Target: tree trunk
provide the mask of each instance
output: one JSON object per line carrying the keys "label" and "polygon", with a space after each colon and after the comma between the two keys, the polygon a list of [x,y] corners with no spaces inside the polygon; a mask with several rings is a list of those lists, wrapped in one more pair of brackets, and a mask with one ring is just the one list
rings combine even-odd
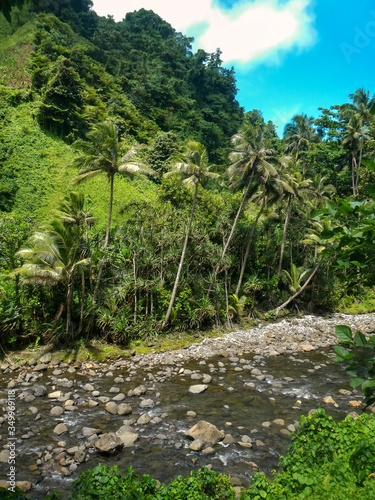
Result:
{"label": "tree trunk", "polygon": [[93,296],[93,304],[95,305],[96,300],[99,289],[103,269],[105,260],[106,252],[109,240],[112,212],[113,201],[114,181],[114,175],[112,175],[110,179],[110,197],[109,210],[108,221],[106,231],[102,257],[99,268],[97,280]]}
{"label": "tree trunk", "polygon": [[85,289],[84,271],[85,270],[81,269],[81,285],[82,289],[81,300],[80,321],[79,326],[79,332],[81,332],[83,327],[83,321],[84,309]]}
{"label": "tree trunk", "polygon": [[355,188],[356,193],[357,191],[357,190],[359,182],[359,173],[361,165],[363,154],[363,147],[361,147],[360,152],[359,159],[356,171]]}
{"label": "tree trunk", "polygon": [[134,254],[133,259],[133,267],[134,287],[134,324],[136,324],[137,320],[137,305],[138,307],[137,298],[137,286],[136,267],[136,254]]}
{"label": "tree trunk", "polygon": [[356,194],[356,180],[355,182],[356,176],[356,172],[357,168],[355,156],[354,151],[352,151],[352,184],[353,196],[357,195]]}
{"label": "tree trunk", "polygon": [[66,334],[68,335],[70,331],[71,323],[71,305],[72,287],[72,283],[68,284],[66,303],[67,315],[67,317]]}
{"label": "tree trunk", "polygon": [[245,271],[251,245],[254,233],[259,219],[265,207],[266,198],[265,193],[265,187],[263,184],[263,196],[262,205],[253,224],[250,236],[247,245],[245,253],[242,264],[241,269],[240,275],[235,294],[238,296],[236,297],[238,297],[240,289],[242,285],[242,282]]}
{"label": "tree trunk", "polygon": [[184,244],[177,273],[170,301],[166,315],[161,326],[161,330],[163,330],[167,324],[169,320],[174,303],[181,274],[186,252],[188,240],[194,214],[197,196],[198,190],[198,184],[197,182],[195,189],[191,212],[186,232]]}
{"label": "tree trunk", "polygon": [[277,274],[277,278],[279,279],[281,272],[282,266],[282,262],[284,254],[285,245],[287,232],[291,211],[291,210],[293,203],[294,196],[290,196],[288,203],[286,216],[284,225],[280,255],[279,264]]}
{"label": "tree trunk", "polygon": [[276,308],[275,312],[276,316],[277,316],[281,309],[285,307],[291,302],[298,296],[302,293],[307,286],[309,284],[313,277],[315,275],[321,264],[321,260],[315,267],[310,276],[301,288],[291,297],[285,302],[283,304]]}
{"label": "tree trunk", "polygon": [[253,170],[248,184],[242,199],[235,218],[229,235],[227,241],[224,246],[223,250],[222,255],[215,269],[213,279],[212,279],[207,293],[207,297],[209,296],[213,282],[215,281],[220,268],[220,265],[223,260],[225,256],[230,243],[233,237],[234,232],[240,215],[242,211],[244,204],[246,200],[253,180],[254,174],[254,170]]}

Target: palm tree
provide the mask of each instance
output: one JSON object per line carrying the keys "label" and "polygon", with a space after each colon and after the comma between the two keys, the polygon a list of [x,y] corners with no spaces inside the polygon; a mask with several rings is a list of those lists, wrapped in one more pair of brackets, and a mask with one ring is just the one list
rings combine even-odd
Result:
{"label": "palm tree", "polygon": [[99,288],[110,234],[113,203],[114,181],[115,174],[121,174],[125,176],[132,176],[137,174],[156,175],[153,170],[139,161],[135,161],[135,157],[141,146],[133,146],[124,153],[123,147],[119,140],[117,127],[110,121],[106,121],[97,125],[92,131],[87,134],[87,141],[79,140],[74,143],[74,147],[83,153],[73,163],[81,169],[80,173],[73,179],[73,183],[78,183],[91,178],[101,173],[105,173],[110,183],[110,195],[108,217],[102,256],[99,268],[96,284],[93,295],[93,303],[95,303]]}
{"label": "palm tree", "polygon": [[349,95],[349,99],[351,99],[352,103],[343,104],[340,108],[340,117],[346,119],[350,119],[353,115],[357,115],[362,121],[364,125],[370,125],[374,119],[375,103],[375,97],[370,98],[370,94],[368,90],[367,92],[362,88],[358,88],[354,93]]}
{"label": "palm tree", "polygon": [[[91,212],[85,210],[85,201],[83,193],[72,191],[67,194],[61,204],[59,209],[56,213],[59,219],[63,221],[66,225],[78,228],[80,234],[84,235],[84,243],[85,251],[89,252],[88,243],[88,232],[90,227],[95,223],[95,219],[91,213]],[[83,327],[84,306],[85,296],[85,280],[84,269],[81,265],[81,306],[79,327],[78,331],[81,332]],[[89,264],[90,288],[91,286],[91,258]]]}
{"label": "palm tree", "polygon": [[364,125],[363,119],[361,118],[359,114],[353,114],[351,117],[344,134],[342,144],[350,150],[352,159],[352,184],[353,196],[355,196],[357,191],[359,180],[359,173],[362,162],[364,146],[364,141],[370,139],[370,137],[367,133],[367,129]]}
{"label": "palm tree", "polygon": [[217,178],[220,176],[216,173],[210,172],[210,167],[208,164],[208,157],[207,152],[203,145],[194,141],[189,141],[185,148],[182,156],[178,161],[173,164],[171,171],[167,172],[164,176],[177,176],[184,177],[183,184],[188,187],[194,187],[194,192],[192,205],[185,236],[183,247],[172,293],[167,312],[162,324],[161,329],[162,331],[168,323],[174,303],[184,262],[191,227],[194,215],[199,186],[203,186],[209,178]]}
{"label": "palm tree", "polygon": [[234,147],[233,151],[229,155],[229,159],[232,163],[227,170],[227,174],[231,183],[229,189],[234,190],[246,185],[241,202],[232,225],[230,233],[223,249],[222,254],[215,270],[214,275],[209,288],[209,294],[212,284],[215,280],[228,249],[236,228],[238,220],[251,189],[252,183],[256,174],[262,176],[266,175],[265,172],[269,172],[270,175],[276,175],[277,172],[273,164],[276,160],[276,152],[264,138],[263,132],[261,128],[256,129],[254,126],[247,124],[236,134],[232,137],[231,141]]}
{"label": "palm tree", "polygon": [[[54,219],[44,232],[35,232],[29,239],[29,246],[17,252],[18,257],[24,261],[23,265],[13,271],[13,274],[19,274],[23,276],[22,281],[37,284],[56,285],[60,284],[64,287],[66,296],[65,303],[67,317],[66,328],[67,335],[71,330],[71,307],[74,278],[79,269],[89,263],[90,259],[84,256],[80,245],[81,241],[80,234],[76,227],[69,226],[60,219]],[[55,322],[55,324],[64,310],[62,306]]]}
{"label": "palm tree", "polygon": [[[298,161],[301,152],[310,151],[311,147],[311,143],[318,142],[320,138],[313,126],[314,120],[313,116],[309,118],[306,114],[294,115],[292,121],[285,126],[284,133],[284,139],[286,144],[285,149],[285,153],[290,153],[295,156],[295,160]],[[305,154],[303,154],[303,176],[305,173]]]}
{"label": "palm tree", "polygon": [[296,169],[284,174],[283,183],[284,191],[287,202],[287,204],[282,239],[278,269],[277,274],[278,279],[280,276],[281,272],[287,233],[291,215],[295,200],[303,201],[304,197],[308,193],[312,194],[311,183],[313,182],[309,179],[303,179],[302,174]]}
{"label": "palm tree", "polygon": [[[241,268],[235,294],[239,295],[247,263],[254,234],[260,218],[267,204],[279,196],[280,186],[280,181],[281,181],[278,170],[276,168],[276,159],[274,161],[275,165],[269,162],[263,163],[257,172],[257,179],[260,190],[254,194],[251,200],[256,202],[260,202],[261,204],[254,221],[252,227],[248,240],[244,256],[242,260]],[[284,157],[277,160],[281,166],[284,162],[285,158]]]}

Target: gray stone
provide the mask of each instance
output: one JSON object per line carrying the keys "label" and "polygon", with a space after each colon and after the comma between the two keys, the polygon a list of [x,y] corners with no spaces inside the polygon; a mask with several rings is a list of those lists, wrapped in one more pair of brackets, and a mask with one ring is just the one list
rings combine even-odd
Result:
{"label": "gray stone", "polygon": [[132,407],[128,404],[124,403],[120,403],[118,407],[118,415],[126,415],[132,413]]}
{"label": "gray stone", "polygon": [[151,399],[145,399],[141,401],[139,405],[142,408],[153,408],[155,405],[154,401]]}
{"label": "gray stone", "polygon": [[111,432],[109,432],[96,441],[95,446],[99,451],[106,452],[110,452],[122,446],[123,444],[120,438],[115,433]]}
{"label": "gray stone", "polygon": [[116,433],[116,434],[120,439],[123,444],[124,448],[126,448],[133,447],[139,436],[135,433],[128,430],[128,426],[122,426]]}
{"label": "gray stone", "polygon": [[202,450],[204,446],[204,442],[199,439],[195,439],[189,446],[190,449],[194,451],[198,451]]}
{"label": "gray stone", "polygon": [[150,415],[147,413],[145,413],[141,415],[137,421],[137,424],[141,425],[149,423],[151,419]]}
{"label": "gray stone", "polygon": [[197,384],[199,385],[194,385],[189,387],[188,392],[192,394],[199,394],[207,390],[208,386],[209,385],[203,384]]}
{"label": "gray stone", "polygon": [[116,403],[112,402],[108,402],[105,406],[105,410],[109,413],[115,415],[118,413],[118,407]]}
{"label": "gray stone", "polygon": [[60,416],[64,413],[64,409],[60,406],[54,406],[50,411],[50,415],[56,417]]}
{"label": "gray stone", "polygon": [[60,435],[68,431],[68,429],[66,425],[62,423],[60,423],[55,427],[53,432],[58,435]]}
{"label": "gray stone", "polygon": [[199,439],[205,443],[215,444],[224,438],[224,432],[219,430],[212,424],[208,422],[204,421],[200,421],[190,429],[184,433],[185,435],[190,437],[194,439]]}

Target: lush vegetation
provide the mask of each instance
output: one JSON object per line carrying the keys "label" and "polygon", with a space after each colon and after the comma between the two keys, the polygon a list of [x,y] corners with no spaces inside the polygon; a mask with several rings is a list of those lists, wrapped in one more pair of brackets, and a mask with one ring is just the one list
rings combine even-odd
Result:
{"label": "lush vegetation", "polygon": [[[354,90],[347,103],[322,110],[317,119],[302,114],[294,116],[279,139],[272,121],[266,124],[259,109],[244,113],[236,99],[235,71],[222,67],[219,50],[213,54],[192,50],[192,42],[151,11],[142,10],[127,15],[122,22],[97,16],[89,0],[71,0],[63,3],[32,0],[25,2],[6,2],[0,15],[0,248],[0,331],[2,348],[36,341],[68,342],[96,337],[124,344],[136,339],[154,337],[167,330],[204,328],[275,315],[286,308],[314,311],[354,307],[359,303],[373,305],[372,240],[374,205],[374,100],[365,89]],[[364,278],[352,288],[360,269]]]}

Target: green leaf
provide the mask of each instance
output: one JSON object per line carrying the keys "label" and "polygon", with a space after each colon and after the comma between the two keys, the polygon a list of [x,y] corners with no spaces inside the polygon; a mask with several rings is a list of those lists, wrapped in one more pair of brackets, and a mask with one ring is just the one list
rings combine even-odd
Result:
{"label": "green leaf", "polygon": [[362,390],[366,389],[367,388],[375,387],[375,380],[365,380],[367,381],[363,382],[361,386]]}
{"label": "green leaf", "polygon": [[368,345],[368,343],[364,334],[358,331],[357,331],[353,339],[354,342],[357,346],[362,347],[367,347]]}
{"label": "green leaf", "polygon": [[359,377],[357,377],[350,382],[350,386],[354,388],[358,387],[358,386],[363,384],[365,382],[363,378]]}
{"label": "green leaf", "polygon": [[336,353],[340,358],[345,359],[349,359],[354,356],[353,355],[353,354],[348,351],[348,350],[341,346],[334,346],[334,349]]}
{"label": "green leaf", "polygon": [[336,325],[335,329],[335,333],[338,338],[339,342],[346,343],[353,341],[352,340],[352,332],[351,328],[345,325]]}

